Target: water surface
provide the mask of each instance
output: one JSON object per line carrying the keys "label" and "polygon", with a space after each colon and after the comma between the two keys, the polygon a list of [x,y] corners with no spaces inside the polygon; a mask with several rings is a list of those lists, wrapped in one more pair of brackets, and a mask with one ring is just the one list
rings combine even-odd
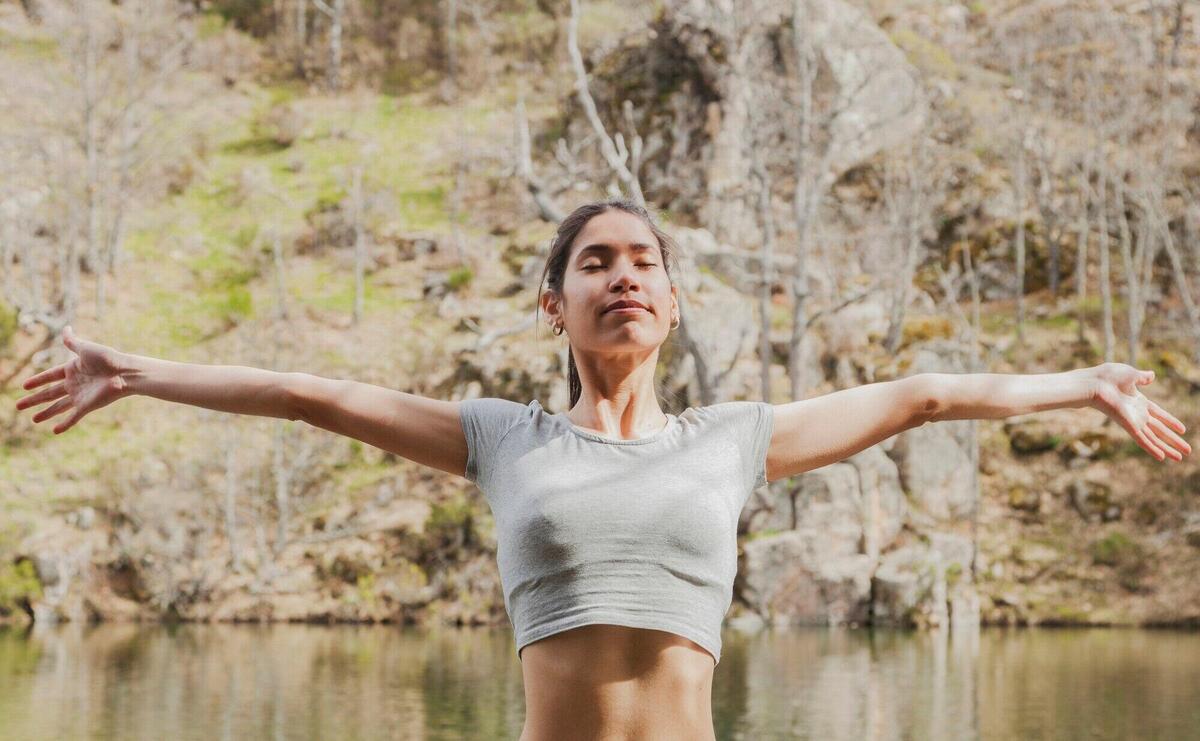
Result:
{"label": "water surface", "polygon": [[[0,630],[0,739],[221,739],[516,739],[525,720],[522,676],[509,631],[499,629],[323,626],[106,625]],[[1179,739],[1200,738],[1200,633],[1117,629],[996,629],[956,634],[836,629],[775,630],[748,635],[725,629],[722,660],[714,676],[713,711],[718,739]]]}

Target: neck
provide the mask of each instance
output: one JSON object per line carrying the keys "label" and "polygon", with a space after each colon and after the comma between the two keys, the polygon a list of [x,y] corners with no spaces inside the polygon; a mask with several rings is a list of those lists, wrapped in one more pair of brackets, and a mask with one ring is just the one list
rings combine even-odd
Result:
{"label": "neck", "polygon": [[654,376],[658,354],[657,349],[650,354],[636,359],[626,356],[600,358],[595,356],[575,355],[576,366],[579,373],[582,390],[580,398],[566,415],[572,424],[615,437],[636,437],[650,434],[663,428],[668,419],[662,411],[654,387]]}

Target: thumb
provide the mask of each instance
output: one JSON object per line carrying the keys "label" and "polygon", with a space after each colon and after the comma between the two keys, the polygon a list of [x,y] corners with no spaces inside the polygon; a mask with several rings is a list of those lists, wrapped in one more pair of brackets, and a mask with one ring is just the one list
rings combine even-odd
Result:
{"label": "thumb", "polygon": [[1155,377],[1155,374],[1153,370],[1147,370],[1141,372],[1138,379],[1138,383],[1141,385],[1147,384],[1153,381]]}
{"label": "thumb", "polygon": [[71,326],[69,324],[64,327],[62,335],[64,344],[65,346],[74,351],[78,351],[78,342]]}

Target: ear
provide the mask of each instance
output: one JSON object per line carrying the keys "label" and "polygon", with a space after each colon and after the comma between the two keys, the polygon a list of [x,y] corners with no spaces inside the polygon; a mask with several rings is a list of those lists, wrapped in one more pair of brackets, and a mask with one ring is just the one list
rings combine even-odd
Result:
{"label": "ear", "polygon": [[540,302],[543,313],[548,317],[551,325],[560,318],[561,310],[561,302],[557,293],[551,289],[545,289],[541,295]]}

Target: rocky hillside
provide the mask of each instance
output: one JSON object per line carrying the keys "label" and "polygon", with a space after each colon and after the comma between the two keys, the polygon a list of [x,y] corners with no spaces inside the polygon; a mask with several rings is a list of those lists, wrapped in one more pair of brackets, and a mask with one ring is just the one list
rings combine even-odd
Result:
{"label": "rocky hillside", "polygon": [[[344,88],[292,75],[270,37],[213,12],[195,15],[196,57],[171,92],[187,110],[127,211],[121,262],[100,310],[95,273],[83,273],[77,333],[131,352],[194,362],[243,364],[351,378],[444,398],[489,395],[566,407],[565,345],[528,323],[552,223],[540,217],[514,146],[523,108],[532,138],[534,169],[561,210],[603,193],[615,180],[596,148],[564,58],[563,15],[513,10],[491,18],[489,42],[460,60],[457,94],[416,73],[420,62],[371,56],[372,39],[353,37]],[[483,498],[467,483],[299,423],[232,417],[135,398],[106,409],[59,437],[11,410],[29,366],[0,393],[0,619],[271,620],[505,623],[491,518]],[[1200,477],[1193,463],[1159,465],[1096,412],[1078,411],[993,422],[946,422],[912,430],[844,461],[759,490],[743,512],[734,617],[740,624],[870,622],[1195,623],[1200,615]],[[1013,202],[1002,106],[1014,96],[1013,70],[979,53],[1035,19],[975,5],[876,2],[839,15],[841,3],[809,4],[827,26],[815,53],[824,72],[860,68],[892,70],[881,88],[833,75],[855,115],[835,116],[821,144],[831,176],[811,272],[820,311],[804,345],[810,395],[921,371],[969,371],[971,305],[956,268],[964,251],[978,262],[981,289],[980,368],[994,372],[1050,372],[1103,361],[1102,303],[1090,294],[1077,304],[1050,288],[1051,244],[1061,247],[1062,280],[1074,274],[1072,232]],[[771,44],[748,45],[741,68],[728,55],[750,37],[786,43],[790,3],[763,2],[752,28],[735,32],[703,2],[587,3],[578,31],[605,121],[622,122],[624,99],[634,103],[623,131],[644,136],[642,186],[686,251],[678,279],[693,308],[689,321],[711,367],[728,369],[715,387],[719,398],[760,398],[754,252],[765,234],[751,185],[764,172],[780,189],[766,207],[777,221],[779,252],[789,245],[792,183],[784,87],[795,72]],[[1200,419],[1187,306],[1162,255],[1151,263],[1152,310],[1145,320],[1138,364],[1159,372],[1148,393],[1193,428]],[[920,178],[895,179],[896,150],[923,130],[932,150],[924,164],[942,183],[923,203],[909,306],[894,353],[883,347],[892,314],[886,281],[901,257],[878,229],[897,192]],[[69,51],[13,4],[0,6],[0,83],[36,86],[47,68],[68,69]],[[793,302],[781,279],[770,290],[771,402],[786,402]],[[5,306],[0,378],[31,354],[42,367],[62,357],[43,351],[46,328]],[[666,403],[675,411],[702,401],[694,363],[682,347],[663,348]],[[1029,232],[1023,341],[1015,342],[1014,243],[1018,229]],[[48,210],[5,221],[48,250],[57,232]],[[11,142],[30,122],[32,104],[0,113],[0,129]],[[1186,255],[1197,249],[1184,207],[1167,218]],[[1195,50],[1185,44],[1172,78],[1196,82]],[[361,311],[356,309],[355,250],[367,244]],[[1065,210],[1077,192],[1064,175],[1049,203]],[[772,156],[758,167],[744,144],[750,130]],[[1100,269],[1094,256],[1083,274],[1094,293]],[[1061,141],[1079,134],[1061,111]],[[1119,318],[1131,299],[1115,299]]]}

